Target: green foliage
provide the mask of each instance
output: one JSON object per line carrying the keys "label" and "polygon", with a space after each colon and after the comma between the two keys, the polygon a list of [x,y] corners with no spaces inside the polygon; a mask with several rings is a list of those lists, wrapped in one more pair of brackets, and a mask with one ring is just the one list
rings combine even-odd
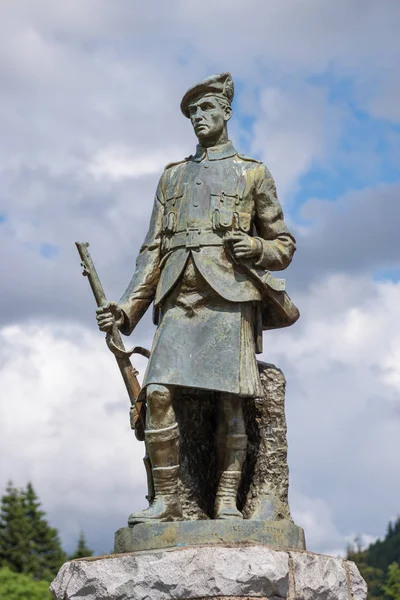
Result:
{"label": "green foliage", "polygon": [[392,563],[388,569],[388,574],[387,581],[383,588],[386,595],[394,600],[400,600],[400,568],[398,563]]}
{"label": "green foliage", "polygon": [[51,595],[48,589],[50,584],[46,581],[35,581],[31,576],[11,571],[8,567],[2,567],[0,570],[0,596],[1,600],[51,600]]}
{"label": "green foliage", "polygon": [[374,598],[374,600],[384,600],[384,593],[382,587],[385,581],[385,572],[381,569],[368,565],[368,550],[363,550],[359,538],[356,538],[353,544],[348,547],[347,554],[347,558],[355,562],[362,576],[367,583],[368,587],[368,594],[369,598]]}
{"label": "green foliage", "polygon": [[389,523],[387,533],[383,540],[378,540],[368,548],[369,564],[373,565],[387,572],[390,565],[395,562],[400,563],[400,519],[399,517],[395,523]]}
{"label": "green foliage", "polygon": [[52,580],[60,567],[65,562],[66,556],[62,549],[57,530],[51,527],[45,518],[45,514],[40,508],[40,503],[30,482],[25,489],[18,490],[9,482],[5,494],[1,497],[0,512],[0,566],[7,567],[13,571],[33,576],[37,580]]}
{"label": "green foliage", "polygon": [[365,549],[361,547],[360,540],[356,538],[353,545],[349,546],[347,554],[348,559],[354,561],[357,565],[368,586],[368,598],[371,600],[387,600],[391,598],[395,600],[400,600],[400,570],[398,565],[400,562],[400,518],[394,523],[389,523],[387,533],[383,540],[378,540]]}
{"label": "green foliage", "polygon": [[6,488],[6,492],[1,499],[0,512],[0,566],[7,566],[20,573],[25,573],[29,572],[29,552],[27,552],[27,542],[31,535],[31,527],[29,522],[26,518],[22,493],[12,486],[11,481]]}
{"label": "green foliage", "polygon": [[85,537],[83,531],[81,531],[78,541],[77,547],[75,551],[72,555],[69,556],[69,560],[88,557],[93,556],[94,552],[87,545]]}

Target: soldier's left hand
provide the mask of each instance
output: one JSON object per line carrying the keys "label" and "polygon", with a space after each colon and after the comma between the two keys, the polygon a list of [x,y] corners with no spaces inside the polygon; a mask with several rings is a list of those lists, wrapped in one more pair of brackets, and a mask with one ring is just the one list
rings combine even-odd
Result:
{"label": "soldier's left hand", "polygon": [[241,259],[257,259],[261,257],[262,245],[260,240],[243,233],[243,234],[232,236],[229,240],[234,254],[236,258]]}

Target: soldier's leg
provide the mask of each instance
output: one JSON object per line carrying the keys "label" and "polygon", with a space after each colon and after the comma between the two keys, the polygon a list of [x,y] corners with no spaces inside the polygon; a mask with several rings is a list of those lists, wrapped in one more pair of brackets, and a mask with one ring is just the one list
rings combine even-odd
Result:
{"label": "soldier's leg", "polygon": [[219,481],[214,508],[214,517],[219,519],[242,518],[242,514],[237,508],[237,494],[242,475],[242,468],[246,457],[247,441],[243,416],[241,397],[231,394],[221,394],[219,405],[216,447],[217,453],[217,460],[220,472]]}
{"label": "soldier's leg", "polygon": [[129,518],[129,524],[151,521],[167,521],[181,518],[182,514],[178,491],[179,453],[179,433],[172,402],[172,393],[166,386],[152,384],[147,387],[147,412],[145,436],[147,451],[151,462],[155,496],[149,508],[141,512],[132,514]]}

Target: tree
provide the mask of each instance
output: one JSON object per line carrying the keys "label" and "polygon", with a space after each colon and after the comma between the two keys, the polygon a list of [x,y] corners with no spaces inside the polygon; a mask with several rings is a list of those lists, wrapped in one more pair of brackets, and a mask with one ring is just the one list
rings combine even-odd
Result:
{"label": "tree", "polygon": [[71,556],[70,554],[69,560],[88,557],[93,556],[94,552],[87,545],[85,537],[83,531],[81,531],[79,537],[77,547],[75,551]]}
{"label": "tree", "polygon": [[29,573],[33,575],[36,579],[41,579],[52,580],[66,559],[66,555],[62,549],[58,531],[54,528],[50,526],[45,518],[45,513],[40,508],[40,503],[31,483],[28,483],[26,490],[23,494],[24,498],[25,510],[26,517],[31,526],[31,534],[29,542],[30,564]]}
{"label": "tree", "polygon": [[387,572],[389,566],[394,562],[400,563],[400,517],[395,522],[389,524],[387,534],[383,540],[378,540],[369,546],[368,550],[369,562],[370,565],[381,569]]}
{"label": "tree", "polygon": [[0,599],[5,600],[51,600],[51,595],[49,591],[49,583],[46,581],[35,581],[31,576],[18,573],[12,571],[7,567],[2,567],[0,570]]}
{"label": "tree", "polygon": [[29,572],[29,554],[27,551],[27,541],[31,536],[31,527],[29,522],[26,518],[23,496],[9,481],[5,494],[2,496],[0,506],[0,566],[6,566],[15,571],[21,573]]}
{"label": "tree", "polygon": [[[386,600],[390,595],[385,589],[395,590],[396,567],[391,567],[392,563],[400,564],[400,517],[394,523],[389,522],[386,535],[383,539],[379,539],[363,550],[360,541],[356,538],[353,544],[348,547],[347,557],[357,564],[361,574],[367,583],[368,587],[368,598],[375,600]],[[397,596],[395,600],[400,600]],[[389,579],[391,582],[389,587]]]}
{"label": "tree", "polygon": [[388,575],[386,583],[383,587],[385,594],[394,600],[400,600],[400,568],[398,563],[392,563],[388,569]]}
{"label": "tree", "polygon": [[368,587],[368,598],[372,598],[375,600],[384,600],[384,593],[382,587],[385,581],[385,572],[381,569],[371,566],[368,562],[368,548],[363,550],[360,538],[356,537],[354,540],[353,544],[349,544],[347,551],[347,556],[348,560],[354,561],[359,569],[361,575],[366,582]]}
{"label": "tree", "polygon": [[39,580],[44,579],[49,581],[54,578],[58,570],[65,560],[66,556],[61,547],[60,541],[57,530],[49,526],[44,513],[40,508],[40,502],[30,482],[25,489],[18,490],[10,483],[1,499],[0,508],[0,566],[5,566],[18,573],[28,574]]}

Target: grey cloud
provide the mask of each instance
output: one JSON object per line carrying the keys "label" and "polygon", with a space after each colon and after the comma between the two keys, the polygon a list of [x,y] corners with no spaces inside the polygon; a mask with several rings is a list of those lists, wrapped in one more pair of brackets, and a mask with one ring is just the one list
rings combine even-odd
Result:
{"label": "grey cloud", "polygon": [[[208,19],[207,1],[201,14],[180,3],[167,9],[162,1],[134,8],[128,1],[112,5],[103,1],[95,4],[72,1],[56,11],[50,2],[42,0],[28,7],[20,1],[4,3],[0,54],[2,147],[0,151],[3,182],[0,209],[8,215],[8,221],[0,226],[0,243],[3,256],[9,257],[2,267],[2,322],[43,315],[79,319],[86,296],[78,276],[74,240],[90,239],[98,267],[112,297],[119,297],[131,275],[136,252],[143,237],[158,176],[116,180],[90,178],[85,171],[100,151],[122,146],[137,155],[142,152],[150,157],[159,149],[177,160],[193,150],[194,140],[188,123],[178,112],[181,92],[196,79],[212,71],[232,66],[235,73],[255,85],[265,81],[283,82],[281,74],[299,68],[300,78],[314,70],[325,69],[332,61],[345,72],[373,56],[377,62],[394,51],[392,29],[394,5],[390,16],[370,3],[361,4],[356,1],[322,8],[318,3],[283,5],[252,1],[244,14],[239,4],[213,4],[213,21]],[[304,236],[299,232],[299,251],[288,277],[304,280],[304,273],[312,275],[378,259],[366,242],[350,250],[351,234],[337,212],[334,217],[335,234],[348,240],[346,251],[336,248],[325,222],[320,222]],[[59,253],[53,260],[38,256],[38,248],[43,242],[59,247]],[[227,44],[218,32],[223,19],[232,44]],[[324,147],[324,141],[318,141],[309,158]],[[213,43],[203,45],[205,31]],[[270,65],[268,79],[261,63]],[[356,218],[362,238],[362,221]],[[321,106],[322,119],[327,118]]]}
{"label": "grey cloud", "polygon": [[[8,214],[0,229],[1,277],[1,324],[35,321],[56,331],[56,323],[79,321],[94,330],[94,305],[87,283],[81,276],[74,241],[91,241],[91,251],[109,297],[118,299],[132,275],[135,256],[145,233],[158,173],[125,178],[93,177],[86,171],[101,151],[116,148],[128,149],[136,157],[141,151],[150,157],[161,149],[173,160],[189,154],[195,146],[189,123],[179,114],[180,94],[194,81],[213,72],[230,69],[247,92],[268,85],[287,91],[293,105],[299,100],[298,90],[287,81],[304,81],[312,74],[330,71],[341,77],[351,77],[359,91],[367,88],[370,95],[358,95],[358,104],[394,120],[385,89],[391,73],[379,75],[382,66],[398,55],[397,0],[381,4],[363,1],[289,3],[257,1],[242,2],[204,0],[201,12],[186,2],[110,3],[105,0],[71,1],[56,5],[49,0],[31,3],[15,0],[2,2],[0,30],[0,121],[2,129],[0,156],[2,183],[0,211]],[[393,480],[392,445],[397,433],[375,425],[382,413],[375,367],[349,366],[332,357],[331,366],[307,372],[299,359],[289,349],[308,338],[318,313],[320,322],[329,322],[336,310],[374,305],[378,298],[376,290],[357,279],[358,293],[351,297],[337,292],[337,285],[347,290],[352,285],[347,277],[327,285],[325,278],[331,273],[369,272],[395,264],[399,251],[397,186],[383,186],[346,195],[334,205],[317,199],[306,204],[303,216],[312,223],[296,231],[299,249],[287,275],[289,291],[294,288],[303,317],[293,329],[266,335],[267,360],[276,361],[287,374],[290,457],[293,489],[308,496],[319,495],[334,508],[334,517],[342,531],[362,530],[380,534],[394,509],[398,490]],[[85,471],[86,489],[95,490],[92,502],[99,512],[82,507],[79,499],[60,505],[65,491],[61,483],[46,491],[44,479],[52,482],[59,467],[51,455],[45,472],[40,463],[21,466],[24,460],[17,454],[8,463],[23,479],[37,469],[38,491],[50,508],[51,521],[62,529],[70,548],[81,526],[97,550],[110,551],[112,530],[124,524],[127,514],[142,505],[143,485],[111,487],[106,491],[96,488],[105,472]],[[149,345],[151,328],[149,314],[135,333],[137,343]],[[81,462],[76,457],[64,486],[79,487]],[[44,242],[59,247],[54,259],[41,257],[38,248]],[[80,382],[76,392],[76,411],[80,416],[87,398]],[[253,95],[240,106],[250,115],[259,110],[259,101]],[[119,480],[131,478],[126,461],[118,457]],[[312,118],[329,118],[322,101]],[[325,349],[314,352],[312,345],[303,350],[316,361]],[[326,139],[312,150],[310,161],[325,148]],[[123,507],[110,502],[111,497],[122,497]],[[326,284],[329,291],[328,300],[318,291]],[[380,439],[374,464],[373,439]],[[71,452],[58,457],[67,467]],[[107,397],[107,420],[116,416],[110,409]],[[378,486],[371,485],[370,465]],[[75,333],[77,346],[84,329]],[[393,417],[385,403],[385,417]],[[306,133],[299,143],[309,144]],[[384,498],[376,496],[385,487]],[[321,121],[314,127],[320,133]]]}
{"label": "grey cloud", "polygon": [[301,214],[311,224],[295,232],[298,243],[298,250],[289,275],[297,285],[303,287],[306,281],[312,282],[333,272],[358,273],[373,273],[382,270],[400,267],[400,239],[398,233],[398,224],[400,220],[400,207],[399,203],[400,185],[381,185],[363,190],[351,192],[334,202],[319,200],[311,200],[306,203]]}
{"label": "grey cloud", "polygon": [[[340,275],[330,277],[323,283],[319,281],[309,290],[298,295],[299,304],[302,308],[301,320],[294,327],[265,334],[265,352],[267,359],[282,368],[287,378],[287,410],[289,453],[293,506],[296,511],[300,505],[298,495],[321,499],[331,510],[333,520],[343,537],[363,532],[378,536],[384,531],[388,520],[398,512],[399,482],[393,475],[397,470],[398,439],[400,428],[399,411],[399,387],[395,378],[399,336],[399,327],[396,311],[399,285],[378,284],[359,276]],[[327,536],[312,548],[317,551],[338,546],[335,533],[330,540]],[[390,491],[382,492],[388,486]]]}
{"label": "grey cloud", "polygon": [[[131,180],[114,183],[110,187],[104,182],[88,185],[71,177],[50,177],[44,170],[32,172],[27,172],[9,182],[8,195],[13,200],[7,212],[7,220],[0,225],[0,246],[2,255],[8,257],[1,264],[2,291],[1,302],[2,322],[17,321],[37,316],[52,318],[80,318],[80,314],[85,314],[84,307],[87,303],[87,284],[80,275],[79,259],[74,241],[89,241],[98,270],[111,297],[118,298],[127,284],[134,269],[135,256],[144,235],[151,206],[155,183],[154,178],[142,181],[140,186],[132,186]],[[42,243],[49,243],[59,249],[54,259],[40,256],[39,248]],[[34,202],[34,187],[39,185],[44,195],[41,203]],[[118,221],[112,217],[113,210],[118,212]],[[147,207],[142,198],[148,198]]]}

